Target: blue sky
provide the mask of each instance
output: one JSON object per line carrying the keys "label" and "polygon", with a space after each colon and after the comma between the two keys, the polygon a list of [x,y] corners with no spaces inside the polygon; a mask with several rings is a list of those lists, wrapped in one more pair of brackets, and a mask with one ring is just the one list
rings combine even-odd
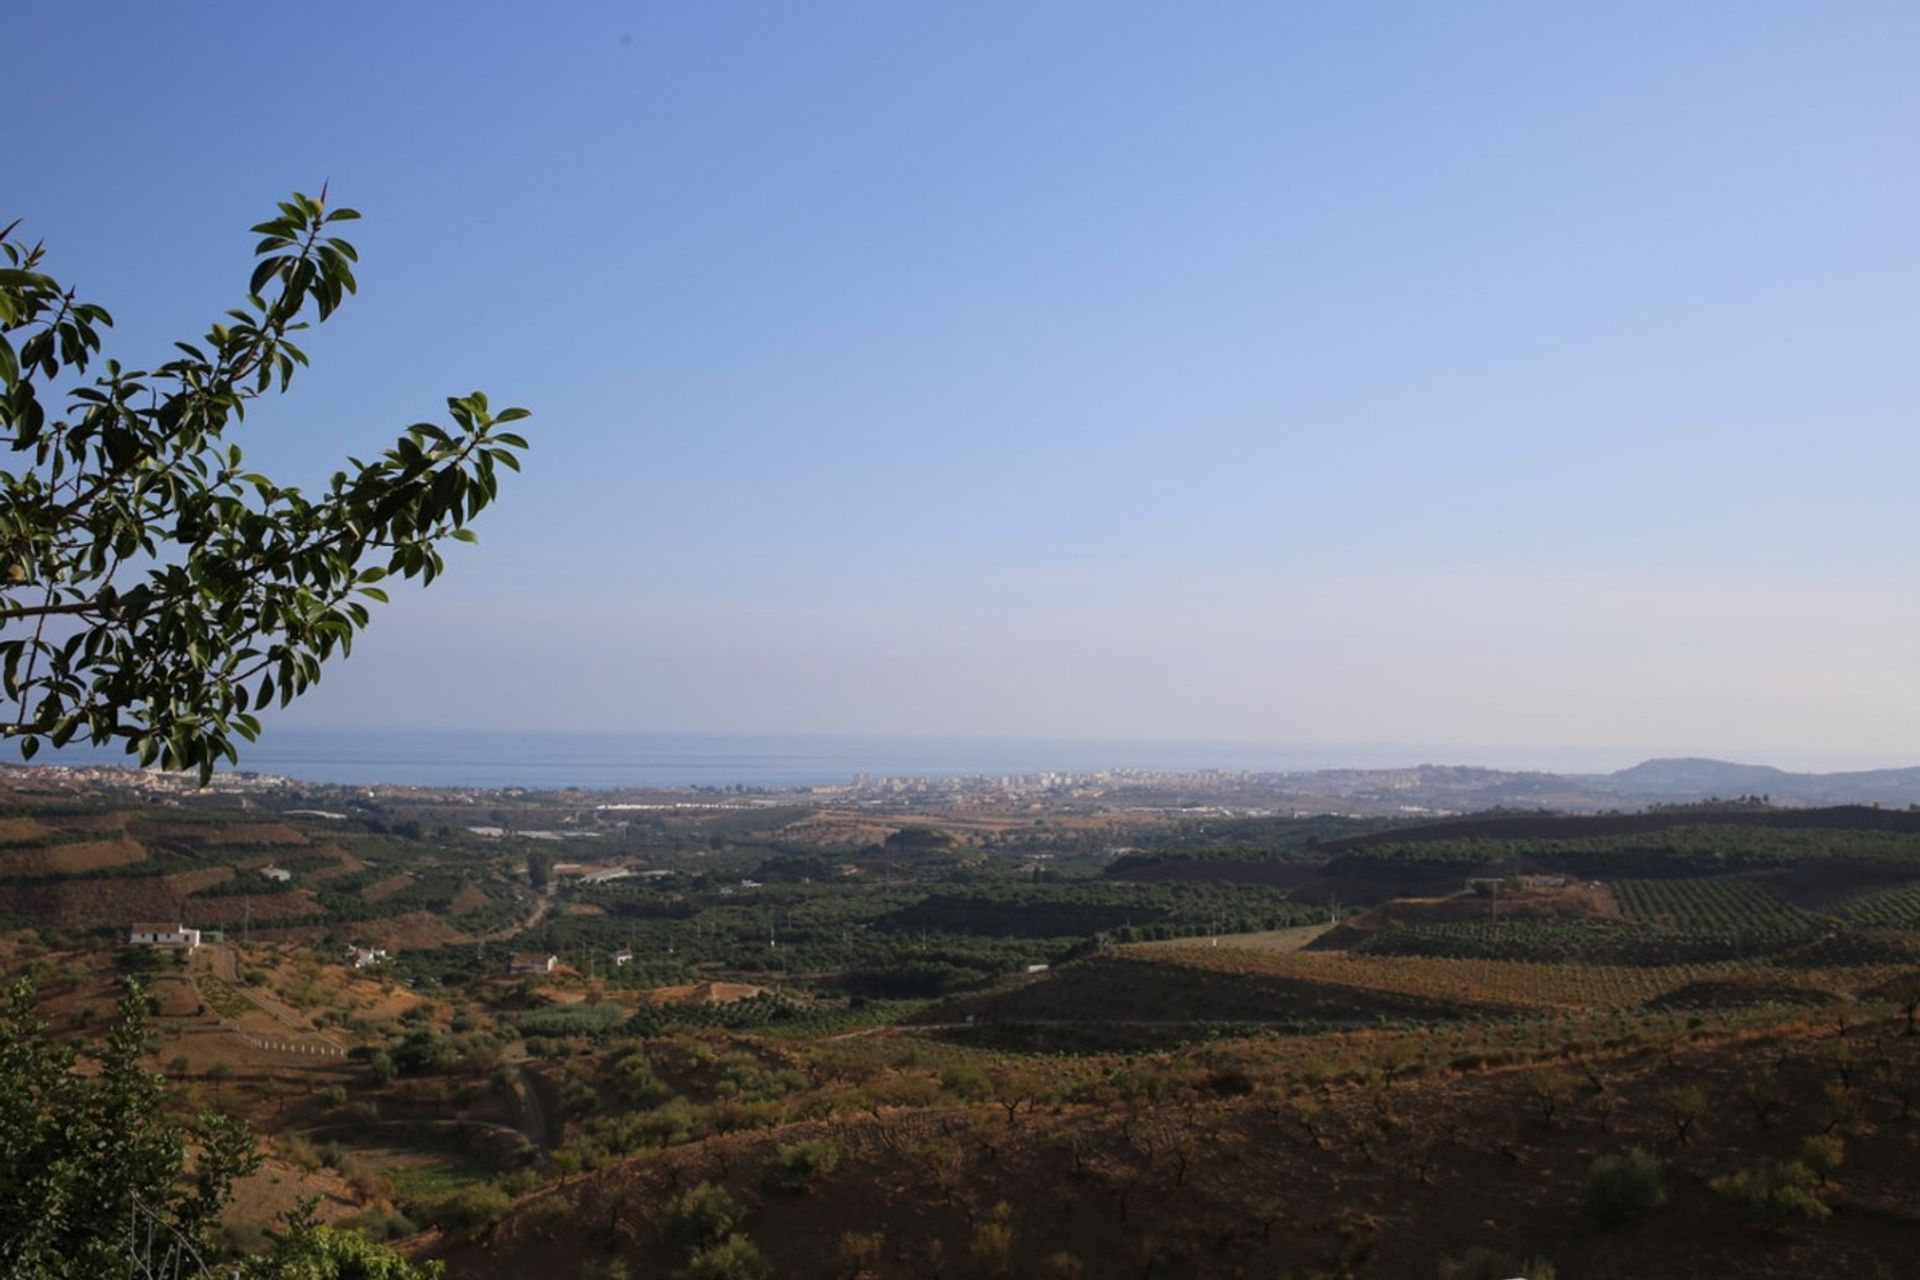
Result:
{"label": "blue sky", "polygon": [[295,186],[360,207],[361,295],[308,344],[317,367],[243,437],[262,467],[316,479],[471,387],[534,410],[532,458],[440,585],[399,599],[287,723],[702,731],[887,732],[1326,742],[1520,743],[1920,761],[1915,592],[1920,223],[1918,9],[1903,4],[1137,4],[1105,3],[176,6],[34,5],[11,20],[17,100],[34,106],[14,140],[0,211],[51,243],[54,270],[115,311],[122,358],[144,362],[230,304],[245,281],[248,226]]}

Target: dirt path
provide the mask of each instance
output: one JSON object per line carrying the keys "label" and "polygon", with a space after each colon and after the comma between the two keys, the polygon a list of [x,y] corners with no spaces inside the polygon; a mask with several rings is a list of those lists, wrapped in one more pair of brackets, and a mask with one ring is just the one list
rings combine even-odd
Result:
{"label": "dirt path", "polygon": [[345,1053],[347,1046],[314,1028],[240,980],[237,955],[230,944],[218,943],[209,945],[208,967],[212,976],[224,982],[230,990],[254,1008],[287,1029],[291,1036],[284,1040],[252,1033],[221,1014],[202,989],[192,962],[188,965],[187,976],[198,1000],[214,1012],[225,1029],[255,1047],[275,1048],[294,1053],[319,1053],[326,1056],[337,1056]]}
{"label": "dirt path", "polygon": [[1202,935],[1148,942],[1121,944],[1115,949],[1125,951],[1137,950],[1146,951],[1171,948],[1190,948],[1209,944],[1225,947],[1276,952],[1289,952],[1301,950],[1335,926],[1328,922],[1282,929],[1240,934]]}
{"label": "dirt path", "polygon": [[544,891],[533,911],[523,921],[487,933],[472,936],[465,941],[476,944],[503,941],[537,927],[550,912],[554,904],[557,885],[550,884]]}

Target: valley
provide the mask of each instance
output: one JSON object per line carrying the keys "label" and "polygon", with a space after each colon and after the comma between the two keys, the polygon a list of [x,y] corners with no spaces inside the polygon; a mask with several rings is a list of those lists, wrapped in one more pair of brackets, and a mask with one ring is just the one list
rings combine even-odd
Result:
{"label": "valley", "polygon": [[[1060,810],[988,821],[973,809],[848,810],[790,795],[663,796],[610,809],[591,794],[320,788],[287,783],[178,794],[46,772],[14,775],[0,800],[0,966],[33,982],[40,1018],[76,1044],[101,1035],[128,980],[147,993],[147,1059],[182,1115],[210,1107],[247,1120],[268,1158],[228,1206],[224,1247],[245,1253],[299,1203],[467,1276],[1002,1276],[1897,1275],[1919,1214],[1920,817],[1896,810],[1701,803],[1620,816],[1475,815],[1447,821]],[[133,925],[197,930],[195,948],[129,945]]]}

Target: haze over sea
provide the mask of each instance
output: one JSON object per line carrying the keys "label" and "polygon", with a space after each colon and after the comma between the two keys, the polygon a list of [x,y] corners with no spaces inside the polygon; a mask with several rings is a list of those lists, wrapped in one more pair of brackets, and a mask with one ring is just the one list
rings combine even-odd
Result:
{"label": "haze over sea", "polygon": [[[1608,772],[1674,750],[1450,744],[1329,744],[1161,742],[998,737],[879,735],[729,735],[531,731],[407,730],[288,727],[270,731],[255,745],[240,744],[244,770],[325,784],[615,789],[703,786],[787,787],[850,783],[856,775],[942,777],[1131,769],[1295,772],[1334,768],[1380,769],[1432,764],[1574,772]],[[1874,767],[1898,762],[1865,757],[1812,756],[1798,753],[1761,762],[1808,769]],[[115,750],[77,746],[40,756],[36,763],[129,765],[132,760]]]}

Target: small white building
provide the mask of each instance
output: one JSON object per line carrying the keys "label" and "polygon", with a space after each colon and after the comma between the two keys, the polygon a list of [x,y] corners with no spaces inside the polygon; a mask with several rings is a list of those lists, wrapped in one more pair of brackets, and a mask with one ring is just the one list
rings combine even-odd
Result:
{"label": "small white building", "polygon": [[385,963],[388,958],[388,953],[385,949],[364,947],[350,944],[346,949],[347,961],[356,969],[364,969]]}
{"label": "small white building", "polygon": [[635,954],[630,948],[624,948],[613,953],[610,958],[613,964],[617,967],[629,964],[633,961]]}
{"label": "small white building", "polygon": [[293,873],[289,870],[275,866],[268,866],[260,869],[259,874],[267,879],[282,883],[289,883],[293,877]]}
{"label": "small white building", "polygon": [[188,928],[181,923],[137,923],[130,926],[129,944],[163,948],[182,948],[190,952],[202,944],[201,930]]}
{"label": "small white building", "polygon": [[526,953],[514,953],[510,959],[510,974],[552,973],[558,964],[557,956],[550,954]]}

